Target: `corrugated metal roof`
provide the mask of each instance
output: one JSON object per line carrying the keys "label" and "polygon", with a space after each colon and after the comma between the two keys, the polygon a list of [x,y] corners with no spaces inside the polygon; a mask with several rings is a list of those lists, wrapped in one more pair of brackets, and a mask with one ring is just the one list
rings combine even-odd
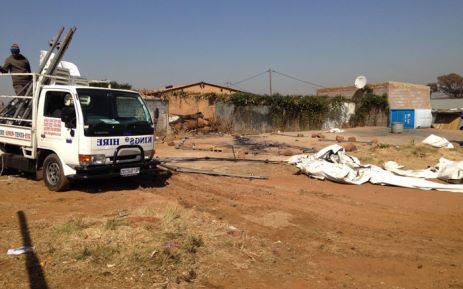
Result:
{"label": "corrugated metal roof", "polygon": [[432,109],[458,109],[463,108],[463,98],[459,99],[453,98],[447,98],[445,99],[431,99],[431,105]]}

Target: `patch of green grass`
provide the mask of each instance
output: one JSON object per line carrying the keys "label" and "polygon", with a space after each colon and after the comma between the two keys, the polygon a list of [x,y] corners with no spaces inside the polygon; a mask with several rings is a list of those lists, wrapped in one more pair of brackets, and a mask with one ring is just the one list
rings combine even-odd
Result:
{"label": "patch of green grass", "polygon": [[73,218],[66,222],[62,224],[55,226],[52,230],[52,234],[56,236],[63,235],[67,235],[74,234],[83,230],[91,226],[91,224],[87,222],[85,222],[82,218],[78,217],[77,218]]}

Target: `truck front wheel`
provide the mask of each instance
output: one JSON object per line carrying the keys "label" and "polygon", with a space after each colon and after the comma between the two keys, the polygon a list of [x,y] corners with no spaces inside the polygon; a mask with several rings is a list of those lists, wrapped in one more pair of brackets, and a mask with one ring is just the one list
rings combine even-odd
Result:
{"label": "truck front wheel", "polygon": [[45,158],[43,166],[43,179],[46,185],[50,191],[62,191],[67,189],[69,184],[69,180],[67,178],[64,174],[62,165],[59,158],[56,154],[50,154]]}

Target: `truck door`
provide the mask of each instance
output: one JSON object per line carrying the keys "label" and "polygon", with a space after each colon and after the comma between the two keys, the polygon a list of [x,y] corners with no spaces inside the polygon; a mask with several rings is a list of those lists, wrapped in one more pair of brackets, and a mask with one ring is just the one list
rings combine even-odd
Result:
{"label": "truck door", "polygon": [[62,110],[68,110],[73,108],[75,112],[77,111],[75,105],[75,97],[71,91],[59,90],[45,90],[42,94],[40,99],[37,122],[38,148],[53,150],[60,158],[64,164],[71,165],[78,165],[78,144],[77,121],[77,116],[73,121],[73,127],[67,128],[65,123],[61,119]]}

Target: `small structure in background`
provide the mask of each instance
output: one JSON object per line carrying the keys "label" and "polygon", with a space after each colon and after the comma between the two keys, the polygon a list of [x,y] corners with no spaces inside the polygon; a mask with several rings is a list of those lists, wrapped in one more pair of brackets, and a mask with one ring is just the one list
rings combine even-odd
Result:
{"label": "small structure in background", "polygon": [[241,91],[228,87],[202,81],[184,85],[175,85],[177,86],[170,85],[160,90],[140,90],[141,93],[145,95],[147,100],[148,99],[155,97],[169,102],[169,114],[174,115],[189,115],[201,112],[204,116],[205,119],[212,119],[215,114],[215,105],[216,99],[208,96],[213,94],[220,95],[227,95]]}
{"label": "small structure in background", "polygon": [[[390,111],[389,114],[376,120],[378,126],[390,126],[392,122],[402,122],[405,128],[431,127],[432,119],[430,97],[430,90],[429,86],[409,83],[390,81],[386,82],[370,84],[367,85],[372,90],[374,94],[379,95],[387,94]],[[332,96],[343,96],[348,99],[354,99],[363,95],[363,89],[359,89],[353,85],[347,86],[323,88],[317,90],[317,95]]]}
{"label": "small structure in background", "polygon": [[432,127],[439,129],[449,129],[458,130],[462,128],[463,104],[463,98],[450,98],[442,93],[438,92],[431,95],[431,104],[432,108],[433,122]]}
{"label": "small structure in background", "polygon": [[171,85],[159,90],[152,90],[142,89],[138,91],[142,94],[150,109],[159,108],[159,118],[156,127],[156,135],[165,135],[171,133],[171,128],[175,131],[184,129],[189,130],[193,125],[189,122],[186,126],[169,122],[169,117],[175,116],[186,117],[200,113],[202,115],[201,120],[195,125],[199,128],[203,128],[204,121],[208,123],[215,118],[216,110],[216,95],[229,95],[240,91],[235,89],[202,81],[184,85]]}

